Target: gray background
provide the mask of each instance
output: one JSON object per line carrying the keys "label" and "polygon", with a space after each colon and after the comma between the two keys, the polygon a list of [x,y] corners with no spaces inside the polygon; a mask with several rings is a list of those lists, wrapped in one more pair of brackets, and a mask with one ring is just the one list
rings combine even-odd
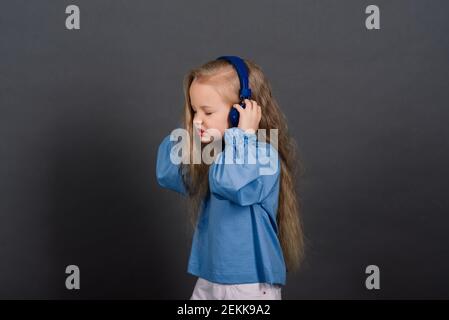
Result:
{"label": "gray background", "polygon": [[[449,298],[448,205],[448,109],[448,16],[448,1],[158,1],[10,1],[2,3],[0,21],[0,298],[72,299],[117,298],[189,299],[196,278],[186,273],[191,237],[186,213],[179,196],[159,187],[155,179],[155,160],[158,144],[180,121],[183,100],[182,79],[188,69],[227,53],[252,59],[264,69],[299,146],[307,170],[299,186],[304,202],[304,223],[308,241],[307,258],[300,273],[288,276],[283,299],[335,298],[340,299]],[[81,291],[65,290],[65,266],[75,264],[81,268]],[[376,3],[381,9],[381,30],[369,31],[365,28],[365,7]],[[70,31],[65,28],[65,6],[76,3],[81,9],[81,29]],[[369,291],[364,287],[366,265],[379,265],[381,273],[381,290]]]}

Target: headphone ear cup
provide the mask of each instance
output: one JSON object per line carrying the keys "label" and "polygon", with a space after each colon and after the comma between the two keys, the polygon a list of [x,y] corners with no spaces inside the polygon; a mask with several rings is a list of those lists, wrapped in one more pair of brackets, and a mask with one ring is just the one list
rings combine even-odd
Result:
{"label": "headphone ear cup", "polygon": [[[235,107],[231,107],[231,110],[229,114],[229,118],[231,125],[231,127],[237,127],[239,123],[239,112]],[[244,102],[241,102],[239,103],[242,108],[245,108],[246,106]]]}
{"label": "headphone ear cup", "polygon": [[234,107],[231,107],[231,110],[229,114],[229,118],[231,125],[231,127],[237,127],[239,122],[239,114],[238,110]]}

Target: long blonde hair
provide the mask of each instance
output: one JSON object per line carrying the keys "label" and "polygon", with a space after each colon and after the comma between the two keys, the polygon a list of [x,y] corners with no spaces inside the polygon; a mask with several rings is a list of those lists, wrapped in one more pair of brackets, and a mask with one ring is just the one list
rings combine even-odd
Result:
{"label": "long blonde hair", "polygon": [[[251,99],[255,100],[262,108],[262,116],[259,125],[259,129],[266,129],[267,133],[272,129],[278,129],[278,150],[281,167],[280,179],[279,202],[277,214],[278,234],[279,239],[288,271],[298,270],[304,255],[304,238],[301,218],[301,202],[296,191],[296,176],[302,173],[302,167],[297,150],[296,143],[289,133],[285,116],[281,111],[276,101],[272,95],[271,87],[261,68],[250,60],[244,59],[249,70],[249,83],[252,93]],[[184,94],[185,100],[183,120],[185,128],[190,133],[190,151],[197,147],[193,138],[193,110],[191,106],[189,90],[193,80],[200,78],[214,85],[225,101],[232,105],[239,102],[238,94],[240,87],[239,79],[237,73],[231,64],[224,60],[212,60],[199,67],[190,70],[184,79]],[[183,179],[189,194],[188,198],[192,224],[194,228],[205,200],[209,195],[208,173],[209,165],[202,161],[198,164],[194,164],[193,158],[193,152],[190,152],[190,162],[182,165]],[[271,141],[268,133],[265,141]]]}

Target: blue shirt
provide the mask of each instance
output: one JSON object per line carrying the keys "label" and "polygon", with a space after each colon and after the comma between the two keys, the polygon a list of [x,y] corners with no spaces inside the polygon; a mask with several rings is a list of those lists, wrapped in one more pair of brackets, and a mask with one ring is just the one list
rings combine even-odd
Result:
{"label": "blue shirt", "polygon": [[[271,144],[258,141],[256,134],[247,133],[238,127],[225,129],[224,137],[225,147],[218,155],[209,168],[209,192],[204,201],[194,233],[187,272],[215,283],[230,284],[257,283],[255,282],[285,285],[286,277],[286,267],[278,236],[278,228],[276,220],[279,194],[280,164],[277,151]],[[179,166],[171,162],[170,153],[178,154],[181,142],[171,141],[169,134],[163,140],[158,149],[156,171],[157,180],[160,186],[176,191],[186,196],[187,192],[182,180]],[[250,162],[250,155],[255,161]]]}

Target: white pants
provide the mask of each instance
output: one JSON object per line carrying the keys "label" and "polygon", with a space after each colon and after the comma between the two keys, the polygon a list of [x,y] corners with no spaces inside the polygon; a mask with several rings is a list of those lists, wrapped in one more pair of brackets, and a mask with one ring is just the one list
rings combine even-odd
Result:
{"label": "white pants", "polygon": [[198,278],[191,297],[190,300],[281,300],[281,286],[265,283],[232,284],[220,284],[211,282],[202,278]]}

